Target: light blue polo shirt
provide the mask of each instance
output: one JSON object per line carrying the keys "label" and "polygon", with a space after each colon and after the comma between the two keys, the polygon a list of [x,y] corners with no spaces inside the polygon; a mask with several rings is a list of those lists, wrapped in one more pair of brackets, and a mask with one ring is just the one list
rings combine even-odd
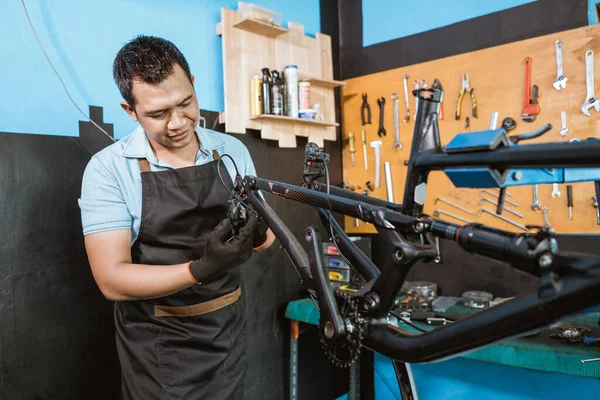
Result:
{"label": "light blue polo shirt", "polygon": [[[84,235],[105,231],[123,229],[132,229],[132,244],[137,238],[140,228],[142,201],[142,189],[139,163],[138,159],[145,158],[149,161],[151,171],[163,171],[173,168],[156,158],[143,129],[139,126],[134,132],[99,152],[92,157],[85,170],[82,183],[81,196],[79,200]],[[197,126],[195,131],[201,145],[196,158],[196,165],[202,165],[213,161],[212,151],[216,150],[220,155],[228,154],[234,159],[241,176],[257,174],[248,150],[240,140],[231,136]],[[229,158],[224,158],[221,165],[225,165],[232,179],[235,177],[235,168]]]}

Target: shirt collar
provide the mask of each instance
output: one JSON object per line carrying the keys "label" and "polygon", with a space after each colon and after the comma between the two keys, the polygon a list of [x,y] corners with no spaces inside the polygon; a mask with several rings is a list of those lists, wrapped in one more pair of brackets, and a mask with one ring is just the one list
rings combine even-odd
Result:
{"label": "shirt collar", "polygon": [[[146,135],[142,127],[138,125],[138,126],[132,134],[130,139],[123,149],[123,156],[130,158],[145,158],[152,162],[156,162],[156,159]],[[224,146],[224,142],[218,138],[209,131],[197,125],[195,132],[199,140],[201,153],[205,153],[205,155],[210,155],[212,151],[220,148]]]}

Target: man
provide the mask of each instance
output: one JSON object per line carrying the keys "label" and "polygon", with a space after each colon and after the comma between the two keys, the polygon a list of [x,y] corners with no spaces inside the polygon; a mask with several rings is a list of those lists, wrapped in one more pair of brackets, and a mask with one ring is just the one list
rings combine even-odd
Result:
{"label": "man", "polygon": [[[230,154],[242,175],[255,175],[253,163],[245,146],[236,138],[198,127],[199,112],[194,86],[194,78],[184,57],[174,44],[161,38],[140,36],[127,43],[118,53],[113,64],[114,78],[124,99],[121,106],[139,126],[133,133],[95,155],[90,161],[84,173],[80,205],[87,253],[94,278],[105,297],[115,302],[115,316],[117,347],[122,373],[122,399],[242,399],[245,370],[245,327],[243,302],[241,298],[239,266],[249,259],[253,249],[266,248],[273,242],[273,235],[252,213],[245,226],[231,239],[231,221],[226,218],[229,193],[219,178],[218,161],[223,154]],[[235,170],[230,160],[223,159],[220,166],[227,188],[231,187]]]}

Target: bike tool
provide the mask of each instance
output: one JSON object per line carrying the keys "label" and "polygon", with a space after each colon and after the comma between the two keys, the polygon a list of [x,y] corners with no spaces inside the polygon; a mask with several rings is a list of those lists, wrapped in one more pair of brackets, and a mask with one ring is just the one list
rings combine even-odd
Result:
{"label": "bike tool", "polygon": [[573,194],[572,185],[567,185],[567,203],[569,210],[569,217],[571,221],[573,218],[572,209],[573,211]]}
{"label": "bike tool", "polygon": [[367,144],[366,133],[363,129],[362,134],[363,151],[364,161],[364,168],[366,172],[368,170],[367,153]]}
{"label": "bike tool", "polygon": [[444,92],[441,83],[438,78],[435,78],[432,87],[434,89],[439,90],[440,94],[440,99],[438,104],[438,108],[437,112],[439,120],[443,120],[443,114],[444,114],[443,110],[443,106]]}
{"label": "bike tool", "polygon": [[596,195],[592,197],[593,202],[592,206],[596,208],[597,225],[600,225],[600,210],[599,206],[598,199],[600,199],[600,181],[594,181],[595,194]]}
{"label": "bike tool", "polygon": [[594,69],[594,54],[592,50],[588,50],[585,52],[586,70],[586,99],[581,109],[582,113],[587,116],[591,117],[590,109],[593,108],[598,112],[600,112],[600,103],[595,96]]}
{"label": "bike tool", "polygon": [[562,89],[566,89],[566,82],[569,80],[565,76],[563,70],[563,62],[562,43],[560,40],[556,40],[555,44],[555,48],[557,68],[557,75],[556,79],[553,84],[554,88],[559,91]]}
{"label": "bike tool", "polygon": [[538,103],[538,86],[536,85],[531,86],[531,79],[532,57],[525,57],[525,71],[524,86],[521,119],[527,122],[533,122],[540,112],[540,107]]}
{"label": "bike tool", "polygon": [[474,89],[470,87],[470,79],[468,73],[464,73],[466,74],[462,74],[462,82],[461,91],[459,92],[459,96],[457,102],[455,113],[455,119],[460,121],[461,115],[461,109],[462,101],[464,97],[465,93],[468,93],[471,101],[471,108],[473,117],[477,118],[477,106],[476,99],[474,93]]}
{"label": "bike tool", "polygon": [[[362,93],[362,98],[363,102],[361,106],[361,121],[363,126],[366,124],[371,124],[371,109],[367,99],[367,93]],[[367,119],[365,121],[365,111]]]}
{"label": "bike tool", "polygon": [[398,97],[399,99],[398,93],[395,92],[390,96],[394,103],[393,105],[394,119],[394,139],[395,137],[392,147],[397,153],[398,148],[402,149],[402,145],[400,141],[399,115],[399,102]]}
{"label": "bike tool", "polygon": [[351,155],[351,164],[353,168],[355,165],[355,137],[353,132],[349,132],[348,136],[349,144],[349,151]]}
{"label": "bike tool", "polygon": [[384,97],[382,97],[377,100],[377,103],[379,107],[379,114],[380,112],[378,135],[380,137],[386,136],[386,131],[384,127],[384,111],[385,103],[386,101]]}
{"label": "bike tool", "polygon": [[405,100],[406,112],[405,116],[403,120],[406,123],[410,121],[410,111],[408,93],[407,80],[408,82],[408,74],[404,74],[403,78],[404,96]]}

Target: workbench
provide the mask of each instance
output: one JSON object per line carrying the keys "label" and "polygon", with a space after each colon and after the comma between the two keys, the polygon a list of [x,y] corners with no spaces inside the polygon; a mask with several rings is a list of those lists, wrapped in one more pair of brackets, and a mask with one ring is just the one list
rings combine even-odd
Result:
{"label": "workbench", "polygon": [[[510,339],[467,353],[446,361],[427,364],[411,364],[420,399],[484,399],[488,400],[503,399],[530,399],[573,398],[600,399],[600,362],[582,364],[580,360],[600,357],[600,346],[567,343],[551,338],[547,329],[543,329],[529,336]],[[376,399],[400,399],[396,379],[390,359],[379,354],[374,354],[375,390]],[[293,325],[299,322],[318,326],[319,313],[312,300],[308,298],[290,302],[287,307],[285,315]],[[563,319],[566,323],[591,328],[587,336],[600,338],[599,314],[595,311]],[[435,314],[455,321],[475,311],[458,303],[443,313]],[[409,331],[413,328],[401,326]],[[428,325],[420,325],[427,329]]]}

